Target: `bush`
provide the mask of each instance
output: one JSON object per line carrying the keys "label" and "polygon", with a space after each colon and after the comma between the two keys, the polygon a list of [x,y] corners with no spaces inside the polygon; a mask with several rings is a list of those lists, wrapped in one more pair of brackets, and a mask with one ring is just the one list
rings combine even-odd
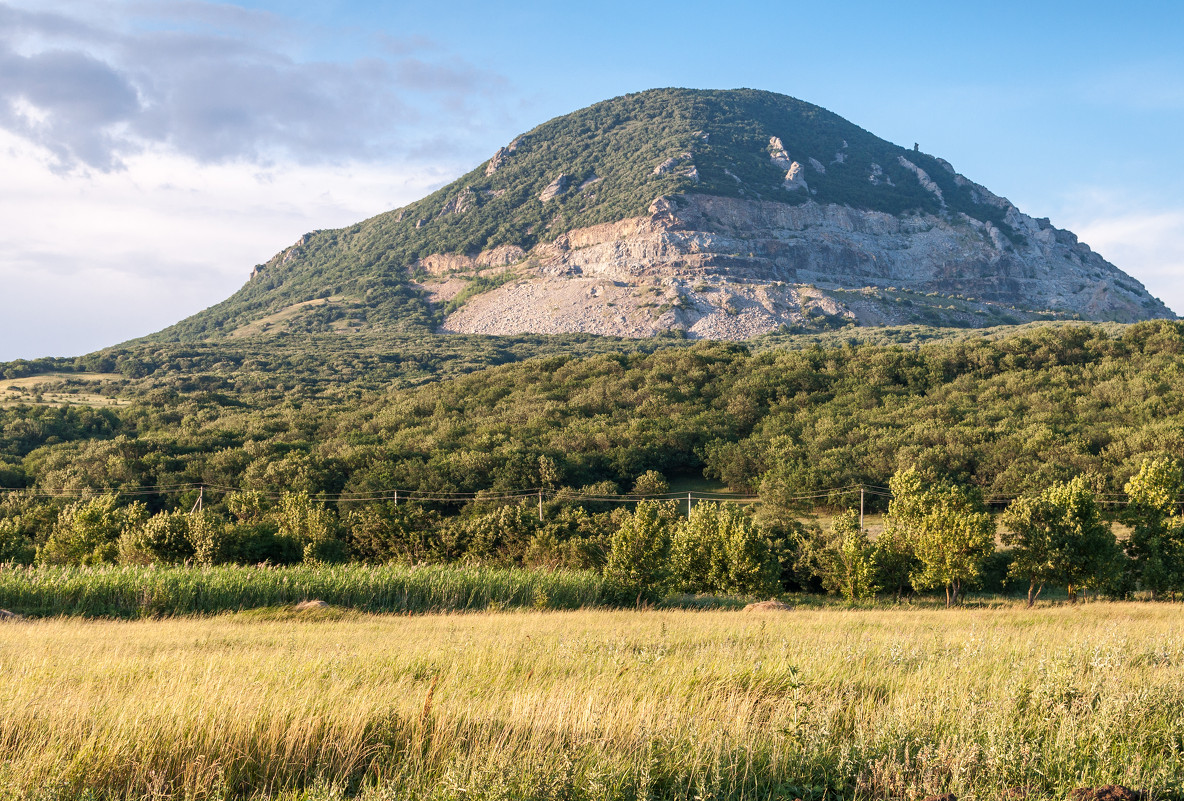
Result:
{"label": "bush", "polygon": [[668,563],[671,533],[678,516],[677,504],[672,501],[641,501],[613,535],[611,548],[604,574],[606,594],[611,602],[627,604],[655,603],[666,593],[670,578]]}
{"label": "bush", "polygon": [[675,528],[672,539],[670,560],[674,589],[684,592],[760,596],[775,594],[779,588],[779,566],[768,539],[736,505],[702,502],[693,508],[689,518],[680,522]]}
{"label": "bush", "polygon": [[96,564],[114,561],[118,554],[118,541],[123,534],[143,525],[149,516],[143,503],[137,502],[121,508],[115,495],[105,494],[86,501],[79,501],[69,505],[60,513],[50,535],[37,553],[36,561],[46,564]]}

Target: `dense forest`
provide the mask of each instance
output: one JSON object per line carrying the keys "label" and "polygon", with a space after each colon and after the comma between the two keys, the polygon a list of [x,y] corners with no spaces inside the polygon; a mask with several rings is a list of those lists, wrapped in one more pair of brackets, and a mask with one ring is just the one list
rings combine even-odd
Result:
{"label": "dense forest", "polygon": [[[859,484],[880,486],[914,473],[929,487],[961,487],[993,512],[1083,476],[1101,513],[1110,519],[1127,508],[1130,481],[1150,464],[1184,455],[1184,324],[1162,321],[1117,328],[1078,324],[1030,327],[999,337],[962,336],[910,345],[845,340],[841,333],[792,347],[777,337],[744,345],[676,340],[434,338],[428,346],[349,342],[335,351],[302,345],[158,346],[100,353],[78,359],[6,364],[8,402],[0,408],[0,561],[214,560],[292,562],[307,558],[557,564],[605,569],[624,521],[635,519],[643,495],[670,513],[660,500],[675,485],[732,491],[759,499],[742,514],[780,556],[783,585],[820,580],[821,570],[806,571],[798,515],[813,508],[849,509],[853,496],[830,491]],[[721,530],[729,530],[727,507],[715,507]],[[883,494],[868,497],[869,512],[888,503]]]}

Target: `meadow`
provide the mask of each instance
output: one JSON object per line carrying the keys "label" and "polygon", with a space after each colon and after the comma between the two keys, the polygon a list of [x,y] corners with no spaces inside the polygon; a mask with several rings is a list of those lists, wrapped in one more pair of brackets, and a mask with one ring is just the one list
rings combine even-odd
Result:
{"label": "meadow", "polygon": [[798,609],[788,612],[575,610],[379,616],[334,608],[299,614],[281,608],[212,616],[138,620],[28,619],[0,625],[0,799],[122,798],[447,799],[914,799],[949,790],[962,799],[996,799],[1016,787],[1028,799],[1065,799],[1073,787],[1117,783],[1151,790],[1157,798],[1178,798],[1184,782],[1184,637],[1177,604],[1097,603],[965,609]]}

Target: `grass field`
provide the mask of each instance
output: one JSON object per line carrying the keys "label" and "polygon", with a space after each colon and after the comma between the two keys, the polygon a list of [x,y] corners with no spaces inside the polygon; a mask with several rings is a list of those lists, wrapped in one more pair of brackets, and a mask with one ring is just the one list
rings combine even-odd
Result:
{"label": "grass field", "polygon": [[113,387],[126,382],[125,376],[117,373],[80,372],[76,373],[45,373],[21,378],[0,379],[0,405],[33,404],[79,404],[97,407],[124,405],[131,402],[109,396]]}
{"label": "grass field", "polygon": [[304,615],[278,610],[168,620],[94,621],[61,618],[0,623],[0,798],[283,798],[596,799],[917,798],[947,790],[972,799],[1000,799],[1008,788],[1024,788],[1028,798],[1064,799],[1072,787],[1116,782],[1179,798],[1184,779],[1184,617],[1176,604],[1091,603],[1085,606],[964,610],[803,610],[776,613],[585,610],[380,617],[331,609]]}

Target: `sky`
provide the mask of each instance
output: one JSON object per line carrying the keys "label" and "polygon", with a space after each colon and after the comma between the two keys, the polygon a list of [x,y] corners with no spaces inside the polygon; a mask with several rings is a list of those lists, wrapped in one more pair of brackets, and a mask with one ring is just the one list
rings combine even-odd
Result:
{"label": "sky", "polygon": [[0,0],[0,360],[78,355],[158,330],[229,296],[262,263],[310,230],[344,226],[418,199],[480,163],[516,135],[544,121],[622,93],[666,86],[766,89],[821,105],[885,139],[948,159],[962,174],[1070,231],[1184,314],[1184,138],[1184,4],[1160,2],[843,2],[734,2],[451,3],[152,0]]}

